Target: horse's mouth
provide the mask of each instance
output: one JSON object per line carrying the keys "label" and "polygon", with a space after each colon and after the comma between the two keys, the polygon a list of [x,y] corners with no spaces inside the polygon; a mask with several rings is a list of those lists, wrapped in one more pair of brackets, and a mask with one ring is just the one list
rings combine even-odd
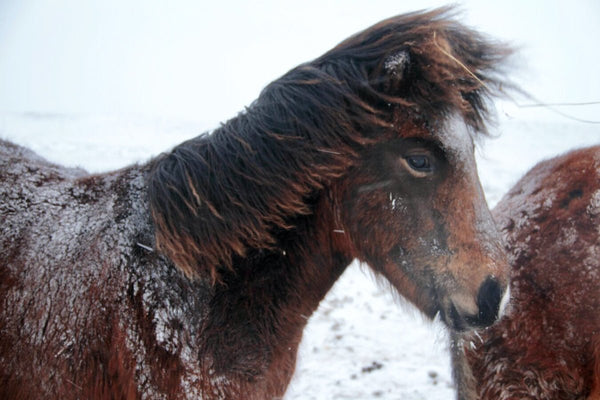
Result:
{"label": "horse's mouth", "polygon": [[453,303],[452,303],[446,308],[442,307],[440,310],[440,315],[445,324],[452,330],[458,332],[463,332],[488,326],[495,322],[495,318],[491,323],[482,323],[477,315],[461,313]]}
{"label": "horse's mouth", "polygon": [[454,304],[450,303],[447,312],[443,307],[441,310],[441,315],[443,320],[449,328],[455,331],[460,332],[466,331],[476,327],[476,317],[472,315],[463,315],[459,312]]}

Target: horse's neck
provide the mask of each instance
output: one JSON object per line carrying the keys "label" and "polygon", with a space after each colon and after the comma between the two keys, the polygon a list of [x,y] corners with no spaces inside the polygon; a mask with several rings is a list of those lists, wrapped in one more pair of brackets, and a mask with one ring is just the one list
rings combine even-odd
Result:
{"label": "horse's neck", "polygon": [[[273,376],[273,371],[278,371],[278,376],[285,376],[289,379],[293,373],[297,348],[308,319],[351,260],[332,246],[328,224],[317,216],[302,218],[294,230],[278,235],[280,241],[277,249],[270,251],[257,251],[235,264],[235,271],[224,275],[224,283],[217,286],[203,335],[207,353],[220,354],[221,358],[213,357],[211,368],[218,374],[227,375],[229,371],[263,372],[264,376]],[[226,352],[222,351],[224,341],[236,348]],[[226,331],[228,339],[222,338]],[[319,225],[327,228],[319,229]]]}

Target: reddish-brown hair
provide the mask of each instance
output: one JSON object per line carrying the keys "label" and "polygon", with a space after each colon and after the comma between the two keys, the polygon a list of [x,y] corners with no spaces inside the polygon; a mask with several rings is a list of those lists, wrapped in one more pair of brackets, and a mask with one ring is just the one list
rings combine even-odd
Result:
{"label": "reddish-brown hair", "polygon": [[571,152],[536,165],[505,196],[494,210],[493,214],[505,236],[512,266],[511,274],[512,302],[509,314],[495,325],[480,333],[455,338],[455,372],[459,389],[459,399],[571,399],[598,398],[600,392],[600,147],[596,146]]}

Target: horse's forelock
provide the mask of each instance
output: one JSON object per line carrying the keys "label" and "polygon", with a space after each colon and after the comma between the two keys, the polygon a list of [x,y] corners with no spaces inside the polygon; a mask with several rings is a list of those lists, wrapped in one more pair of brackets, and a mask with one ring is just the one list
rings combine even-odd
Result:
{"label": "horse's forelock", "polygon": [[[320,64],[335,63],[341,80],[346,73],[355,82],[362,86],[368,85],[370,93],[378,94],[383,103],[397,104],[402,107],[411,106],[423,117],[432,120],[459,113],[475,132],[487,133],[486,125],[490,116],[489,100],[495,96],[507,94],[504,90],[514,89],[513,85],[505,80],[504,69],[508,57],[513,52],[508,46],[494,41],[455,21],[458,11],[452,7],[444,7],[432,11],[407,14],[387,19],[347,39],[315,61]],[[354,76],[357,70],[361,71],[362,76]]]}

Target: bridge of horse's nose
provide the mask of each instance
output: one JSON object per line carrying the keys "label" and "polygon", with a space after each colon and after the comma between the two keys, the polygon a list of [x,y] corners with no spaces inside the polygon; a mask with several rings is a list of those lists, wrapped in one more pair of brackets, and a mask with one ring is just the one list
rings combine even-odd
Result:
{"label": "bridge of horse's nose", "polygon": [[476,325],[483,326],[488,326],[494,323],[498,318],[501,311],[501,305],[503,302],[505,293],[504,289],[497,280],[495,277],[488,277],[482,284],[479,289],[477,297],[478,314],[477,317]]}

